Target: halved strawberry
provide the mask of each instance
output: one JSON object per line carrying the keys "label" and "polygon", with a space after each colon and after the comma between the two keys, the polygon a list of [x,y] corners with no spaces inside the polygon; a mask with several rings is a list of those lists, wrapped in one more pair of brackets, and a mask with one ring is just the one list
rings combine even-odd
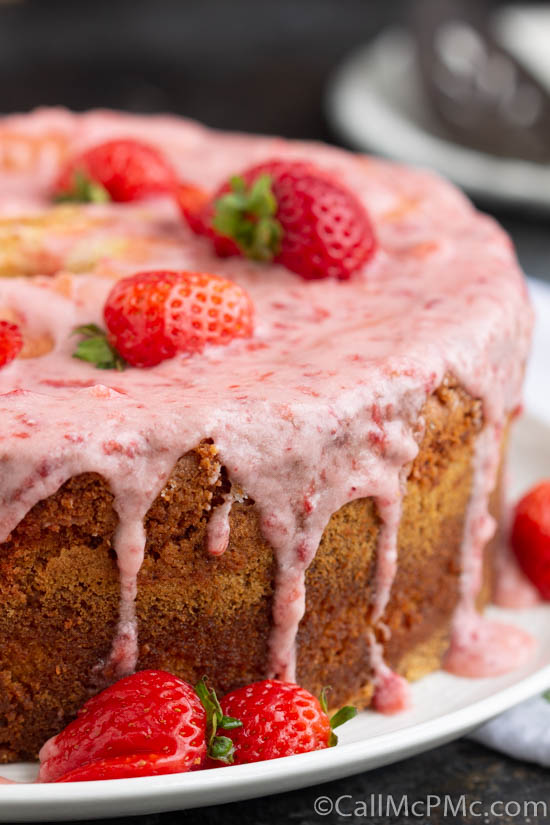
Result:
{"label": "halved strawberry", "polygon": [[87,701],[79,712],[77,718],[59,734],[45,744],[40,753],[39,782],[62,782],[160,774],[197,770],[202,766],[206,757],[206,712],[193,687],[177,677],[163,671],[145,670],[123,679]]}
{"label": "halved strawberry", "polygon": [[180,271],[151,271],[137,274],[121,280],[114,285],[106,301],[104,312],[107,334],[95,325],[87,325],[74,331],[84,337],[73,354],[77,358],[91,362],[101,368],[122,368],[125,362],[137,367],[151,367],[180,353],[194,353],[202,351],[206,345],[226,345],[236,338],[252,336],[254,308],[250,297],[240,286],[220,276],[208,273]]}

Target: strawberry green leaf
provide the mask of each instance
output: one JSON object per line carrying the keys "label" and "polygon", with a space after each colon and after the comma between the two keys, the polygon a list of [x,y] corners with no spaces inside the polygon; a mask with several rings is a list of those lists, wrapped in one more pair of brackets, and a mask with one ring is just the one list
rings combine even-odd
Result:
{"label": "strawberry green leaf", "polygon": [[208,687],[206,675],[195,685],[195,690],[206,712],[207,720],[207,730],[206,734],[208,755],[213,759],[232,765],[234,752],[233,742],[230,738],[216,735],[218,729],[229,730],[242,727],[242,722],[235,718],[224,715],[214,689]]}
{"label": "strawberry green leaf", "polygon": [[57,203],[72,202],[105,203],[111,200],[109,193],[101,184],[88,177],[85,172],[79,170],[75,170],[72,177],[72,184],[69,189],[57,195],[55,199]]}
{"label": "strawberry green leaf", "polygon": [[328,715],[328,705],[327,696],[330,689],[329,687],[323,687],[319,698],[320,704],[322,709],[324,713]]}
{"label": "strawberry green leaf", "polygon": [[270,217],[275,215],[277,210],[277,202],[271,188],[271,176],[264,174],[258,177],[251,186],[248,196],[248,208],[250,212],[258,217]]}
{"label": "strawberry green leaf", "polygon": [[353,706],[344,706],[333,715],[330,720],[331,727],[333,730],[338,727],[342,725],[353,718],[357,715],[357,709]]}
{"label": "strawberry green leaf", "polygon": [[106,335],[103,329],[94,323],[89,323],[75,328],[72,333],[80,335],[87,337],[90,337],[98,335]]}
{"label": "strawberry green leaf", "polygon": [[195,690],[207,714],[209,723],[215,722],[216,728],[223,717],[223,713],[214,689],[208,687],[207,681],[207,677],[203,676],[201,680],[195,685]]}
{"label": "strawberry green leaf", "polygon": [[214,208],[213,227],[222,235],[233,239],[246,256],[256,260],[271,261],[280,250],[282,235],[282,228],[276,216],[278,206],[271,187],[272,180],[268,174],[260,175],[248,188],[243,178],[235,177],[230,180],[231,190],[216,201]]}
{"label": "strawberry green leaf", "polygon": [[[333,747],[339,742],[334,730],[357,715],[357,709],[352,706],[344,706],[333,715],[330,719],[331,734],[328,743],[329,747]],[[331,688],[323,687],[319,699],[321,707],[324,713],[328,715],[328,706],[327,695],[330,689]]]}
{"label": "strawberry green leaf", "polygon": [[344,706],[332,716],[330,720],[331,729],[331,734],[329,738],[329,747],[334,747],[338,742],[338,738],[334,731],[335,728],[340,726],[357,715],[357,709],[352,706]]}
{"label": "strawberry green leaf", "polygon": [[546,701],[550,702],[550,689],[543,694],[543,698],[547,700]]}
{"label": "strawberry green leaf", "polygon": [[233,717],[223,716],[219,725],[220,729],[226,730],[230,730],[242,727],[243,725],[242,721]]}
{"label": "strawberry green leaf", "polygon": [[125,368],[126,364],[124,360],[109,342],[105,331],[95,324],[91,323],[77,327],[73,330],[73,334],[80,335],[82,340],[77,344],[76,348],[72,354],[74,358],[94,364],[98,369],[114,369],[121,371]]}

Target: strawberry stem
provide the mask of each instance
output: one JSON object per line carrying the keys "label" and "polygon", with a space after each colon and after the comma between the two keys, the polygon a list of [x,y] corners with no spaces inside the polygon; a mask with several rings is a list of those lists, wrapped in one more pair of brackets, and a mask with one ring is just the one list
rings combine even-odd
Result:
{"label": "strawberry stem", "polygon": [[229,764],[233,763],[234,755],[234,748],[232,740],[228,737],[222,736],[215,736],[209,745],[208,754],[210,758]]}
{"label": "strawberry stem", "polygon": [[55,201],[61,203],[65,202],[104,203],[111,201],[109,193],[100,183],[89,178],[84,171],[76,169],[72,175],[71,187],[55,197]]}
{"label": "strawberry stem", "polygon": [[74,358],[89,362],[93,364],[100,369],[114,369],[121,371],[125,369],[126,363],[120,355],[109,342],[105,331],[95,324],[91,323],[77,327],[73,330],[73,334],[82,336],[82,339],[78,344],[75,350],[72,354]]}
{"label": "strawberry stem", "polygon": [[232,740],[228,737],[216,735],[218,729],[225,730],[230,730],[242,727],[242,722],[235,718],[224,715],[214,689],[208,687],[207,677],[203,676],[194,688],[206,712],[207,718],[207,751],[210,758],[226,764],[232,764],[234,760],[234,746]]}
{"label": "strawberry stem", "polygon": [[272,179],[268,174],[262,174],[248,187],[243,177],[233,177],[230,182],[231,191],[219,198],[214,205],[214,216],[211,224],[219,233],[234,240],[240,249],[246,256],[256,260],[271,261],[279,251],[283,232],[281,225],[276,217],[278,206],[271,187]]}

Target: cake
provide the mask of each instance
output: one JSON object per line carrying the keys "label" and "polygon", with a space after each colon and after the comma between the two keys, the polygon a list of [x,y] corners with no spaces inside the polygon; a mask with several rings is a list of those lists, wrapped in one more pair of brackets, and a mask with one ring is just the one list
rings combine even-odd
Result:
{"label": "cake", "polygon": [[[481,676],[504,672],[522,662],[532,647],[525,633],[487,621],[481,613],[491,596],[507,431],[519,408],[532,320],[525,285],[508,236],[452,186],[434,175],[317,144],[215,132],[173,117],[143,117],[99,111],[79,115],[54,108],[0,121],[0,317],[20,323],[26,339],[20,357],[0,371],[0,762],[34,758],[43,742],[62,728],[90,694],[136,669],[161,668],[194,682],[205,674],[220,693],[269,675],[297,682],[316,693],[329,684],[333,706],[349,702],[391,712],[407,705],[407,682],[443,666],[458,675]],[[377,251],[351,280],[304,281],[281,265],[217,256],[208,240],[190,231],[172,198],[162,196],[134,203],[53,204],[52,184],[68,156],[109,138],[136,136],[161,149],[181,179],[213,190],[239,169],[274,158],[312,161],[353,191],[368,210],[377,239]],[[254,336],[189,357],[177,356],[149,369],[103,370],[73,358],[75,327],[101,321],[105,299],[117,279],[153,268],[215,272],[247,288],[257,312]]]}

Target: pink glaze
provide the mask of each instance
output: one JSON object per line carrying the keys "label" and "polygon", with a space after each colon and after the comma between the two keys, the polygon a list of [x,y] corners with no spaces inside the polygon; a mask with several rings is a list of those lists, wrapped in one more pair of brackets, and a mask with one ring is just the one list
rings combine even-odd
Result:
{"label": "pink glaze", "polygon": [[535,652],[536,644],[532,636],[517,627],[490,621],[477,614],[470,616],[467,624],[462,625],[460,635],[456,636],[445,658],[444,666],[446,670],[459,676],[474,678],[498,676],[509,671],[511,667],[522,667]]}
{"label": "pink glaze", "polygon": [[382,521],[377,550],[377,577],[373,608],[373,621],[377,623],[382,617],[390,597],[391,589],[397,568],[398,550],[397,542],[399,525],[401,517],[402,501],[404,490],[404,474],[400,473],[392,478],[394,487],[386,497],[379,496],[377,502],[379,515]]}
{"label": "pink glaze", "polygon": [[224,498],[224,502],[212,511],[207,527],[207,541],[208,551],[215,556],[222,555],[226,550],[229,544],[230,532],[229,515],[234,499],[230,492]]}
{"label": "pink glaze", "polygon": [[[386,715],[391,715],[410,709],[411,703],[410,686],[406,679],[391,670],[384,661],[382,644],[376,641],[374,634],[370,632],[369,639],[371,664],[374,676],[374,693],[372,703],[374,709]],[[387,626],[382,626],[383,635],[387,635],[388,631]]]}
{"label": "pink glaze", "polygon": [[[115,544],[121,576],[120,623],[109,663],[120,676],[133,670],[138,653],[134,605],[137,577],[144,551],[143,519],[179,457],[207,437],[213,439],[233,486],[254,498],[264,536],[275,550],[277,565],[269,675],[295,680],[295,638],[304,609],[304,577],[330,516],[348,501],[373,495],[383,523],[378,555],[374,615],[382,621],[395,573],[403,481],[421,436],[418,420],[422,405],[449,372],[474,396],[483,400],[486,425],[477,446],[474,490],[463,547],[462,595],[455,622],[451,665],[462,650],[459,671],[483,675],[489,666],[471,632],[480,577],[481,550],[495,528],[486,511],[496,475],[500,437],[508,414],[518,406],[532,319],[523,279],[507,236],[492,220],[479,214],[457,190],[433,175],[359,157],[326,146],[210,132],[197,125],[169,117],[145,118],[101,112],[76,116],[62,110],[42,110],[32,115],[6,118],[0,126],[0,147],[31,144],[26,163],[0,162],[1,210],[4,217],[30,210],[38,218],[48,206],[48,190],[62,154],[117,135],[137,135],[164,148],[182,178],[210,188],[245,166],[274,157],[306,158],[333,172],[366,203],[379,239],[378,253],[351,282],[306,282],[280,267],[215,257],[207,241],[193,236],[167,199],[145,204],[82,207],[77,213],[92,223],[79,235],[89,246],[78,249],[54,228],[34,230],[33,261],[41,261],[40,249],[48,247],[47,266],[85,274],[33,279],[0,279],[0,305],[18,313],[29,330],[52,335],[55,349],[40,358],[17,361],[0,372],[0,439],[3,471],[0,475],[0,540],[4,540],[35,503],[56,491],[70,476],[89,471],[99,472],[110,484],[120,521]],[[103,372],[71,358],[73,326],[102,319],[102,305],[114,277],[160,266],[216,271],[244,285],[257,308],[255,338],[188,358],[179,357],[148,370]],[[228,540],[229,497],[214,515],[208,541],[211,552],[223,552]],[[497,657],[500,669],[518,664],[517,650],[491,632],[491,662]],[[395,687],[382,660],[378,667],[377,704],[390,708]],[[40,134],[48,133],[48,147],[40,148]]]}
{"label": "pink glaze", "polygon": [[405,711],[411,707],[411,701],[410,690],[408,682],[401,676],[392,671],[385,665],[383,669],[379,674],[377,678],[373,700],[373,706],[375,710],[386,715],[391,715]]}

